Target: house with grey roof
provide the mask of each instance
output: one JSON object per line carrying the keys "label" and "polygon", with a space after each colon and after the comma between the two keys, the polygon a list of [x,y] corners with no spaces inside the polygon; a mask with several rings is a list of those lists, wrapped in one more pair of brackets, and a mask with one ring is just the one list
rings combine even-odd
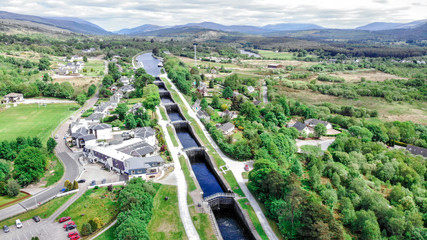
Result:
{"label": "house with grey roof", "polygon": [[92,134],[89,133],[89,130],[84,127],[81,127],[71,133],[72,141],[73,145],[79,147],[77,148],[82,148],[87,144],[95,143],[96,141],[96,137]]}
{"label": "house with grey roof", "polygon": [[139,138],[143,140],[149,144],[153,146],[155,145],[156,137],[156,132],[153,128],[149,127],[144,127],[140,128],[137,128],[133,130],[133,134],[135,138]]}
{"label": "house with grey roof", "polygon": [[93,123],[98,123],[103,119],[104,115],[105,114],[99,113],[92,113],[91,115],[85,118],[85,120]]}
{"label": "house with grey roof", "polygon": [[102,139],[104,140],[113,138],[112,137],[112,126],[108,124],[102,123],[98,124],[97,124],[89,126],[89,133],[95,135],[96,139]]}
{"label": "house with grey roof", "polygon": [[124,160],[124,171],[128,176],[129,174],[129,178],[138,177],[145,179],[149,179],[155,177],[159,175],[161,171],[161,167],[164,165],[165,161],[159,156],[153,156],[151,157],[134,157]]}
{"label": "house with grey roof", "polygon": [[406,146],[406,150],[407,150],[413,154],[414,155],[420,155],[424,157],[425,158],[427,158],[427,149],[425,148],[420,147],[412,145],[407,144],[409,145]]}
{"label": "house with grey roof", "polygon": [[201,108],[200,104],[200,100],[198,98],[192,106],[192,109],[196,112],[200,110]]}
{"label": "house with grey roof", "polygon": [[311,129],[305,124],[301,122],[298,121],[293,124],[287,127],[293,127],[297,129],[300,133],[304,133],[308,135],[308,134],[312,133]]}
{"label": "house with grey roof", "polygon": [[249,94],[255,91],[255,88],[252,86],[248,86],[247,89]]}
{"label": "house with grey roof", "polygon": [[326,128],[327,129],[331,129],[332,127],[332,126],[329,122],[317,119],[308,119],[304,121],[305,124],[310,127],[313,128],[320,123],[321,124],[323,124]]}
{"label": "house with grey roof", "polygon": [[123,76],[120,78],[120,82],[124,85],[126,85],[130,84],[130,80],[127,76]]}
{"label": "house with grey roof", "polygon": [[218,128],[224,135],[228,135],[228,134],[232,133],[232,132],[235,128],[234,124],[230,123],[232,122],[228,122],[224,124],[223,124],[219,127]]}
{"label": "house with grey roof", "polygon": [[19,93],[10,93],[6,95],[3,98],[3,103],[8,104],[6,103],[11,103],[22,102],[24,99],[23,94]]}
{"label": "house with grey roof", "polygon": [[134,104],[129,111],[134,114],[136,113],[138,109],[143,108],[143,106],[141,102],[137,102],[139,103]]}
{"label": "house with grey roof", "polygon": [[111,103],[109,102],[101,102],[94,110],[95,113],[98,113],[107,114],[110,109],[112,109]]}
{"label": "house with grey roof", "polygon": [[208,121],[210,120],[210,116],[209,115],[206,111],[202,110],[199,110],[196,114],[199,119],[205,119],[203,120]]}
{"label": "house with grey roof", "polygon": [[121,92],[125,94],[125,93],[129,93],[136,90],[135,89],[133,86],[129,85],[125,85],[119,89]]}

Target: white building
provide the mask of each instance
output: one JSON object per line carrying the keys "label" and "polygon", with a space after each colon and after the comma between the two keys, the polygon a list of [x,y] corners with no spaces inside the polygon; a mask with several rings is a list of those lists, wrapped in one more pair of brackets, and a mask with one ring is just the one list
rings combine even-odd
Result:
{"label": "white building", "polygon": [[101,140],[113,139],[112,138],[112,126],[108,124],[102,123],[98,124],[97,124],[89,126],[89,134],[91,134],[95,135],[96,139]]}

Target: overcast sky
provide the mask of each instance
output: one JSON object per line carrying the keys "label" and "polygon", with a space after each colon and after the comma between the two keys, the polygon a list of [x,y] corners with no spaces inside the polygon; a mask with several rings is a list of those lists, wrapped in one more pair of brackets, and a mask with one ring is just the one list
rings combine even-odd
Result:
{"label": "overcast sky", "polygon": [[277,23],[311,23],[332,28],[351,28],[378,21],[393,22],[408,22],[427,18],[427,1],[419,0],[358,0],[354,1],[342,0],[233,0],[139,0],[135,1],[125,0],[6,0],[0,0],[0,10],[39,16],[66,16],[83,18],[111,31],[139,26],[144,24],[173,25],[197,22],[209,21],[227,25],[251,25],[260,26]]}

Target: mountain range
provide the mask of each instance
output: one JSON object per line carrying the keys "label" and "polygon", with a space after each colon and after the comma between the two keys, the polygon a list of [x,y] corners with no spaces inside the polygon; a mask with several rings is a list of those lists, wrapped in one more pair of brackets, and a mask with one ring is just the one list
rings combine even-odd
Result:
{"label": "mountain range", "polygon": [[182,25],[168,26],[162,26],[149,24],[145,24],[134,28],[127,28],[114,32],[110,32],[93,23],[79,18],[69,17],[43,17],[19,14],[4,11],[0,11],[0,20],[12,20],[15,22],[7,22],[11,25],[17,22],[21,23],[36,23],[38,27],[44,25],[70,31],[75,33],[99,35],[113,35],[117,34],[121,35],[142,36],[170,36],[189,35],[202,32],[211,31],[222,32],[221,34],[233,33],[234,34],[246,34],[270,36],[282,36],[297,37],[315,39],[351,39],[352,36],[360,37],[373,37],[377,35],[386,35],[395,36],[403,33],[416,39],[426,39],[425,26],[427,23],[427,19],[404,23],[375,22],[353,29],[329,29],[315,24],[303,23],[285,23],[271,24],[263,26],[239,25],[224,25],[212,22],[190,23]]}

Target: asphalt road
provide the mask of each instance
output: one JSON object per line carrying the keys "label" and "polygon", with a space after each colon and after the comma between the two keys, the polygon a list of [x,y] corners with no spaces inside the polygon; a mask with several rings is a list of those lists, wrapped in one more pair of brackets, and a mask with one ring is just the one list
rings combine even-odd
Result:
{"label": "asphalt road", "polygon": [[[65,168],[63,178],[55,185],[42,192],[37,194],[22,202],[11,206],[7,208],[0,210],[0,221],[24,212],[36,207],[38,203],[43,203],[49,200],[59,193],[60,189],[62,189],[65,181],[68,180],[72,181],[77,178],[80,173],[83,169],[81,165],[77,161],[77,155],[73,153],[65,144],[65,142],[63,138],[67,131],[72,120],[68,119],[59,127],[56,133],[60,137],[56,140],[58,144],[55,149],[56,154],[63,163]],[[82,110],[86,110],[90,108],[97,102],[98,98],[98,92],[96,95],[89,99],[86,105],[76,113],[73,115],[73,119],[80,117],[82,113]]]}

